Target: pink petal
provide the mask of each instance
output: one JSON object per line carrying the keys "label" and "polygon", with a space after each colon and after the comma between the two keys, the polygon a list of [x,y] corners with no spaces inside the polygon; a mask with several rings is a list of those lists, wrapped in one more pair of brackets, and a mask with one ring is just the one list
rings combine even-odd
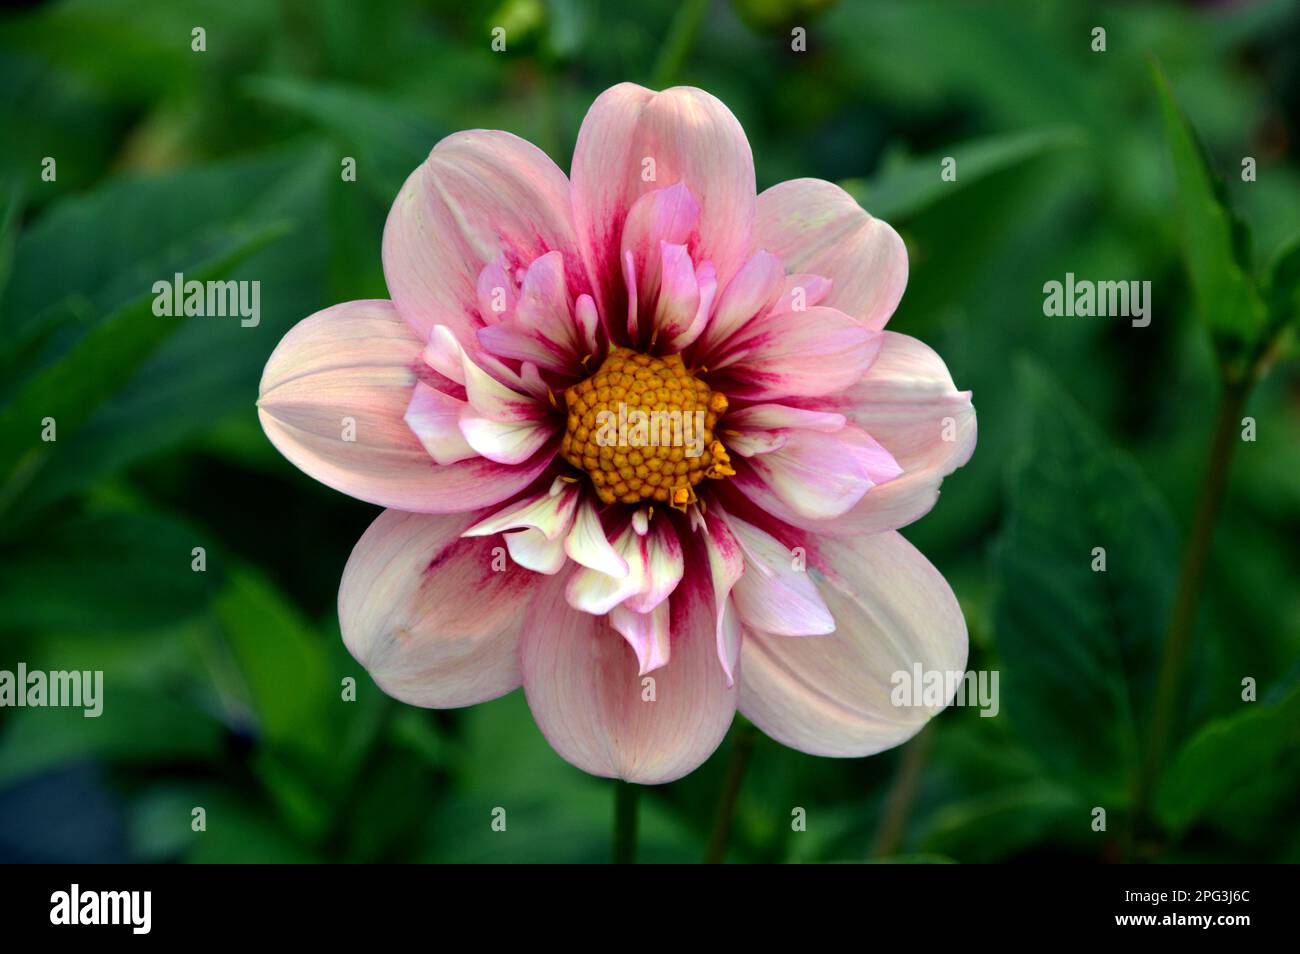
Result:
{"label": "pink petal", "polygon": [[726,419],[727,426],[743,430],[756,429],[780,429],[797,428],[832,433],[842,429],[847,422],[845,416],[839,413],[815,411],[772,403],[753,405],[739,409],[729,414]]}
{"label": "pink petal", "polygon": [[698,290],[698,305],[694,316],[683,330],[664,339],[667,353],[675,353],[683,350],[693,344],[704,332],[712,312],[712,304],[717,291],[716,271],[711,262],[703,261],[695,269],[695,283]]}
{"label": "pink petal", "polygon": [[918,662],[924,672],[953,673],[957,678],[966,669],[968,633],[957,602],[945,580],[914,547],[894,531],[851,540],[823,541],[815,563],[824,575],[820,589],[837,623],[836,633],[813,639],[790,639],[746,631],[742,645],[740,710],[768,735],[786,745],[816,755],[859,758],[899,744],[915,734],[942,706],[894,706],[894,673],[910,673]]}
{"label": "pink petal", "polygon": [[878,485],[886,485],[901,473],[901,468],[884,447],[858,426],[851,424],[832,434],[808,430],[784,430],[785,444],[772,452],[745,458],[732,480],[737,488],[768,513],[797,526],[821,528],[822,522],[844,515]]}
{"label": "pink petal", "polygon": [[[518,464],[529,459],[550,441],[558,429],[558,421],[535,396],[514,389],[501,382],[500,377],[511,378],[518,387],[525,387],[523,379],[501,366],[488,354],[480,353],[477,361],[470,356],[444,325],[433,327],[424,356],[426,361],[434,370],[464,387],[467,403],[461,407],[458,424],[466,443],[485,458],[506,465]],[[497,377],[480,367],[479,361],[493,369]]]}
{"label": "pink petal", "polygon": [[542,368],[562,373],[572,373],[581,357],[580,332],[565,285],[563,260],[559,252],[552,252],[535,260],[528,268],[513,315],[478,331],[478,340],[486,350],[499,357],[532,362]]}
{"label": "pink petal", "polygon": [[766,313],[781,295],[785,280],[783,265],[780,259],[766,251],[759,251],[736,274],[723,292],[699,342],[698,351],[704,363],[708,364],[710,352],[722,345],[743,326],[758,315]]}
{"label": "pink petal", "polygon": [[833,283],[825,277],[811,274],[792,274],[785,277],[782,293],[770,310],[773,314],[790,312],[801,313],[814,306],[823,303],[830,293]]}
{"label": "pink petal", "polygon": [[577,300],[575,306],[575,319],[578,325],[582,344],[583,356],[594,355],[598,348],[598,339],[597,335],[600,324],[598,312],[593,299],[589,294],[582,294]]}
{"label": "pink petal", "polygon": [[787,437],[784,431],[767,431],[757,430],[733,433],[729,427],[726,433],[728,450],[743,457],[750,457],[773,452],[786,444]]}
{"label": "pink petal", "polygon": [[670,611],[669,603],[666,599],[647,612],[637,612],[622,606],[615,607],[609,615],[610,625],[624,637],[635,653],[639,666],[638,675],[644,675],[667,664],[670,657],[669,625]]}
{"label": "pink petal", "polygon": [[514,390],[483,369],[462,349],[461,354],[467,400],[474,412],[487,419],[503,423],[536,423],[547,416],[547,410],[533,397]]}
{"label": "pink petal", "polygon": [[647,192],[636,200],[628,212],[620,240],[620,257],[623,262],[631,259],[639,295],[644,303],[652,303],[658,294],[661,274],[660,260],[662,244],[685,246],[694,235],[700,212],[699,206],[687,185],[680,182],[672,186]]}
{"label": "pink petal", "polygon": [[563,173],[538,147],[503,131],[476,130],[458,133],[443,139],[406,181],[389,214],[384,233],[383,250],[385,277],[398,311],[423,340],[435,324],[448,325],[462,345],[476,352],[475,331],[498,317],[481,315],[478,291],[479,277],[487,263],[501,261],[525,264],[552,250],[564,253],[569,288],[580,294],[587,286],[571,223],[568,183]]}
{"label": "pink petal", "polygon": [[716,616],[715,635],[717,653],[729,686],[733,684],[741,638],[738,613],[730,598],[730,594],[745,570],[744,556],[739,542],[726,522],[718,514],[719,508],[715,507],[702,518],[696,528],[704,543],[710,576],[710,592]]}
{"label": "pink petal", "polygon": [[504,465],[518,465],[530,459],[552,440],[558,429],[558,424],[548,421],[499,421],[476,415],[467,407],[462,412],[459,423],[461,431],[467,443],[485,458]]}
{"label": "pink petal", "polygon": [[422,382],[417,382],[404,418],[407,424],[436,463],[447,464],[479,456],[477,452],[467,443],[459,427],[459,418],[467,403],[429,386]]}
{"label": "pink petal", "polygon": [[493,260],[486,265],[479,274],[476,287],[478,302],[479,314],[483,321],[490,325],[512,316],[518,300],[518,289],[500,260]]}
{"label": "pink petal", "polygon": [[651,342],[674,342],[692,328],[700,306],[701,293],[694,266],[685,246],[662,243],[661,248],[660,286],[651,335]]}
{"label": "pink petal", "polygon": [[475,516],[432,516],[388,510],[381,514],[357,543],[344,571],[339,594],[339,621],[345,645],[386,693],[409,704],[440,708],[465,706],[497,697],[521,685],[518,644],[532,590],[541,577],[494,553],[498,541],[460,537]]}
{"label": "pink petal", "polygon": [[[574,217],[580,246],[595,286],[595,297],[603,315],[622,313],[625,301],[620,289],[620,252],[625,220],[637,198],[652,191],[684,182],[699,205],[698,240],[692,249],[696,261],[713,261],[719,283],[725,286],[750,250],[756,185],[750,148],[738,121],[718,99],[698,89],[679,87],[657,93],[626,82],[607,90],[592,105],[579,132],[572,168]],[[646,179],[652,169],[646,160],[653,160],[653,179]]]}
{"label": "pink petal", "polygon": [[529,612],[530,623],[520,646],[526,696],[537,724],[558,754],[587,773],[647,784],[670,782],[694,770],[718,747],[734,715],[736,690],[727,686],[714,652],[713,616],[708,602],[684,593],[670,600],[671,662],[647,677],[639,674],[641,664],[631,646],[611,625],[608,617],[576,612],[566,604],[562,579],[540,591]]}
{"label": "pink petal", "polygon": [[575,572],[570,580],[566,593],[569,603],[575,610],[603,616],[625,600],[644,592],[649,585],[648,568],[648,546],[643,535],[639,533],[629,524],[612,543],[613,548],[629,569],[625,576],[613,576],[584,566]]}
{"label": "pink petal", "polygon": [[661,519],[638,541],[643,555],[645,570],[644,588],[638,593],[628,598],[623,605],[636,613],[647,613],[664,602],[680,583],[684,573],[684,555],[677,533],[666,519]]}
{"label": "pink petal", "polygon": [[[620,262],[626,301],[626,332],[628,341],[640,341],[638,272],[632,251],[628,250],[621,253]],[[616,310],[607,309],[605,314],[616,314]]]}
{"label": "pink petal", "polygon": [[874,533],[905,526],[927,513],[937,500],[942,479],[969,460],[977,440],[977,423],[970,392],[958,392],[942,359],[930,347],[908,336],[885,331],[881,354],[861,383],[832,399],[818,399],[819,404],[850,416],[868,430],[895,458],[903,474],[871,491],[850,512],[826,522],[799,521],[799,525],[830,535],[849,536]]}
{"label": "pink petal", "polygon": [[723,603],[719,613],[716,643],[717,656],[725,673],[728,687],[733,687],[738,670],[743,637],[743,631],[739,618],[739,612],[733,599],[728,598]]}
{"label": "pink petal", "polygon": [[818,179],[800,179],[780,183],[758,196],[755,243],[779,256],[787,269],[823,276],[834,284],[823,304],[857,318],[875,331],[883,328],[899,302],[907,283],[908,265],[906,249],[899,235],[887,224],[868,215],[842,188]]}
{"label": "pink petal", "polygon": [[515,372],[490,353],[481,351],[472,357],[446,326],[438,325],[432,328],[423,356],[425,363],[451,384],[459,385],[465,391],[465,398],[478,414],[500,422],[541,420],[549,415],[548,406],[542,402],[547,390],[534,365],[524,362],[520,372]]}
{"label": "pink petal", "polygon": [[[439,467],[404,419],[414,393],[422,345],[388,301],[360,301],[337,305],[302,320],[285,336],[269,359],[261,381],[258,416],[269,439],[289,461],[315,479],[353,497],[382,506],[421,512],[462,512],[498,502],[521,492],[547,467],[557,448],[544,448],[516,468],[476,457]],[[355,441],[343,440],[350,419],[355,425]]]}
{"label": "pink petal", "polygon": [[724,390],[728,395],[754,401],[763,401],[785,397],[810,397],[831,394],[844,390],[861,379],[875,358],[880,346],[879,333],[870,331],[843,313],[819,306],[802,313],[770,314],[748,323],[726,343],[723,359],[710,366],[714,371],[726,367],[729,384]]}
{"label": "pink petal", "polygon": [[804,567],[804,562],[772,536],[755,526],[729,514],[722,517],[739,544],[744,557],[744,573],[736,582],[731,593],[742,626],[748,631],[758,631],[781,636],[818,636],[834,632],[835,622],[816,585]]}

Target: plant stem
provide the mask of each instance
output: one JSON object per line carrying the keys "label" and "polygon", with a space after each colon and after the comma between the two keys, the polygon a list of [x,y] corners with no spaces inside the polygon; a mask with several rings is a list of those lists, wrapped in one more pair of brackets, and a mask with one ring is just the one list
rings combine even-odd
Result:
{"label": "plant stem", "polygon": [[708,9],[709,0],[685,0],[678,8],[664,43],[660,50],[653,67],[651,85],[658,89],[670,86],[675,80],[694,42],[695,36]]}
{"label": "plant stem", "polygon": [[737,730],[718,803],[714,825],[706,851],[704,860],[706,864],[721,864],[724,860],[734,818],[736,805],[756,739],[756,730],[752,724],[745,723]]}
{"label": "plant stem", "polygon": [[887,801],[878,831],[873,852],[874,857],[887,857],[895,852],[904,834],[919,785],[920,777],[932,738],[932,728],[927,724],[916,736],[905,745],[899,768]]}
{"label": "plant stem", "polygon": [[1176,717],[1176,706],[1184,674],[1186,655],[1195,623],[1216,520],[1224,492],[1228,470],[1237,443],[1241,417],[1254,375],[1247,375],[1241,380],[1225,380],[1207,461],[1185,550],[1170,616],[1157,683],[1148,744],[1136,785],[1131,833],[1134,838],[1145,823]]}
{"label": "plant stem", "polygon": [[638,802],[639,790],[636,785],[617,779],[614,783],[614,828],[612,861],[616,864],[635,864],[638,817]]}

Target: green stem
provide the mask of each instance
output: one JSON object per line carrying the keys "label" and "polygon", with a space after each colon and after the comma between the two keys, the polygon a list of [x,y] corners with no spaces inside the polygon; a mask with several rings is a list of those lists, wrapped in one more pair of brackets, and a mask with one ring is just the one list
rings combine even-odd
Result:
{"label": "green stem", "polygon": [[918,788],[922,771],[932,738],[932,729],[928,725],[905,746],[897,774],[887,800],[878,831],[873,852],[874,857],[887,857],[895,853],[905,831]]}
{"label": "green stem", "polygon": [[734,819],[736,805],[756,739],[756,730],[752,724],[745,723],[737,730],[718,803],[714,825],[706,851],[704,860],[706,864],[721,864],[725,859],[726,851]]}
{"label": "green stem", "polygon": [[1228,470],[1239,436],[1241,417],[1254,375],[1246,375],[1242,380],[1225,382],[1206,465],[1185,550],[1170,616],[1156,688],[1149,739],[1135,789],[1134,809],[1129,841],[1129,850],[1145,823],[1175,720],[1188,648],[1194,628],[1215,525],[1225,489]]}
{"label": "green stem", "polygon": [[614,864],[635,864],[638,820],[638,803],[639,789],[636,785],[622,781],[615,781],[613,859]]}
{"label": "green stem", "polygon": [[687,0],[679,6],[653,68],[651,85],[658,89],[666,88],[674,82],[693,44],[700,25],[708,9],[710,0]]}

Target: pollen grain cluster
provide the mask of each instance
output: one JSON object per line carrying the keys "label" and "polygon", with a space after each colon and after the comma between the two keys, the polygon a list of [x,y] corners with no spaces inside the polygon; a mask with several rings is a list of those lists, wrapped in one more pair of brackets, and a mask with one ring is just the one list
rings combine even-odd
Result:
{"label": "pollen grain cluster", "polygon": [[727,408],[727,398],[690,373],[679,354],[657,357],[615,346],[595,374],[564,392],[567,426],[560,453],[568,462],[589,474],[598,497],[605,503],[660,502],[683,510],[696,500],[695,488],[705,477],[720,478],[735,474],[724,446],[713,437],[717,421]]}

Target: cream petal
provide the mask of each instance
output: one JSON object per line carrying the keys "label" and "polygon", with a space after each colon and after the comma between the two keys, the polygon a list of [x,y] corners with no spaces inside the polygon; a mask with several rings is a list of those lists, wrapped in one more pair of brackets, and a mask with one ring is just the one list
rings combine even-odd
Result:
{"label": "cream petal", "polygon": [[519,565],[536,572],[551,575],[558,573],[567,563],[562,539],[549,539],[540,530],[529,528],[503,534],[510,557]]}
{"label": "cream petal", "polygon": [[548,540],[563,540],[572,524],[579,496],[579,490],[575,485],[557,480],[549,490],[521,500],[478,522],[463,532],[467,536],[486,536],[512,529],[532,528],[542,532]]}
{"label": "cream petal", "polygon": [[649,585],[648,570],[648,545],[643,535],[637,532],[629,524],[612,543],[613,548],[628,567],[628,573],[623,577],[613,576],[584,566],[573,574],[566,592],[570,605],[574,608],[591,614],[604,615],[629,598],[645,591]]}
{"label": "cream petal", "polygon": [[590,496],[584,496],[578,506],[573,525],[565,540],[565,550],[567,555],[578,564],[608,576],[619,578],[628,576],[629,565],[608,540],[597,510]]}
{"label": "cream petal", "polygon": [[459,425],[466,442],[485,458],[506,465],[517,465],[529,460],[545,446],[558,431],[558,424],[550,421],[520,420],[504,422],[475,415],[468,408],[462,410]]}
{"label": "cream petal", "polygon": [[810,553],[810,565],[821,574],[820,587],[837,625],[834,634],[810,639],[793,639],[746,631],[741,648],[740,710],[769,736],[786,745],[815,755],[845,757],[870,755],[899,744],[914,735],[943,706],[895,705],[894,690],[918,663],[924,673],[962,674],[967,660],[967,630],[961,611],[946,581],[922,555],[895,531],[850,540],[822,541]]}

